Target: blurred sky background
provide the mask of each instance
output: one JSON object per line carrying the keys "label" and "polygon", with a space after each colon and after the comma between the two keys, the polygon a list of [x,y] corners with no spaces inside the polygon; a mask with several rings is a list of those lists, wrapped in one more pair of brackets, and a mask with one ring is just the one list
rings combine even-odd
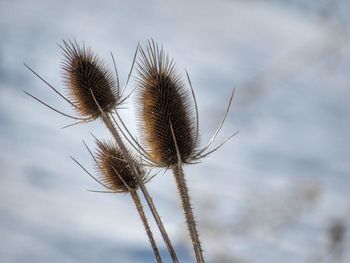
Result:
{"label": "blurred sky background", "polygon": [[[350,239],[348,230],[350,214],[350,101],[350,18],[349,0],[317,1],[290,0],[280,1],[227,0],[211,1],[94,1],[0,0],[0,262],[8,263],[21,262],[51,263],[96,262],[141,263],[154,261],[144,230],[129,196],[90,193],[86,189],[103,190],[68,157],[73,156],[92,172],[93,162],[84,148],[82,140],[94,147],[89,130],[101,139],[110,137],[99,121],[66,129],[59,129],[72,122],[46,108],[24,94],[26,90],[65,112],[73,113],[70,107],[22,65],[24,61],[60,90],[64,90],[61,67],[62,53],[57,45],[64,39],[75,39],[80,43],[85,42],[111,66],[110,50],[115,52],[121,80],[125,81],[137,43],[145,44],[150,37],[158,41],[175,60],[180,71],[189,70],[199,105],[201,141],[205,143],[216,129],[234,86],[236,91],[233,107],[217,143],[236,131],[241,132],[221,149],[198,165],[185,168],[206,256],[209,263],[256,262],[296,263],[350,262]],[[148,185],[183,263],[194,262],[189,241],[171,173],[161,173]],[[137,132],[132,100],[122,114],[133,131]],[[170,262],[158,233],[157,240],[165,256],[165,262]],[[133,78],[128,89],[135,85]]]}

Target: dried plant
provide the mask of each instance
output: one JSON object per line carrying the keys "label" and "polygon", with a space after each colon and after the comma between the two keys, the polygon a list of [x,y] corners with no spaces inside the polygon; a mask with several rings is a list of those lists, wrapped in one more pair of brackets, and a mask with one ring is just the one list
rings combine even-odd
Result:
{"label": "dried plant", "polygon": [[[185,89],[181,75],[176,72],[175,64],[153,40],[148,42],[146,49],[140,48],[141,57],[138,66],[138,70],[139,76],[137,80],[140,91],[138,101],[140,126],[142,127],[144,141],[147,143],[145,147],[138,145],[148,165],[153,166],[171,168],[175,177],[192,243],[197,261],[201,263],[205,261],[193,212],[183,170],[183,165],[195,163],[221,147],[225,142],[221,144],[212,150],[206,151],[214,141],[224,122],[228,113],[234,93],[233,92],[223,120],[212,138],[206,146],[199,148],[199,121],[197,105],[195,95],[188,74],[186,73],[191,88],[191,92]],[[192,94],[193,104],[191,101],[191,93]]]}
{"label": "dried plant", "polygon": [[[69,96],[68,96],[78,114],[85,117],[89,120],[93,120],[101,116],[101,112],[99,111],[99,107],[106,113],[112,112],[120,103],[120,94],[119,87],[115,81],[112,73],[97,56],[93,54],[90,48],[81,47],[76,44],[69,44],[64,41],[64,47],[62,47],[65,57],[62,68],[63,68],[65,82],[68,88]],[[96,99],[97,103],[94,102],[93,95]]]}
{"label": "dried plant", "polygon": [[[132,170],[129,164],[125,159],[123,154],[119,148],[113,142],[107,143],[96,141],[98,148],[96,159],[98,161],[96,162],[98,169],[101,173],[101,181],[111,192],[119,192],[123,193],[138,189],[138,183],[132,174]],[[141,180],[146,184],[147,177],[141,166],[136,166],[138,172],[141,176]],[[131,155],[132,159],[136,160],[136,158]]]}
{"label": "dried plant", "polygon": [[[197,104],[195,94],[187,70],[186,74],[190,87],[190,91],[185,89],[181,74],[177,73],[175,64],[152,39],[148,44],[146,50],[140,47],[141,58],[138,64],[138,70],[139,76],[137,79],[139,90],[138,105],[140,126],[142,127],[144,141],[146,142],[146,146],[137,145],[149,164],[158,167],[170,167],[176,165],[180,162],[186,164],[193,164],[208,156],[217,150],[229,140],[239,132],[237,132],[228,137],[225,141],[211,150],[208,150],[214,141],[221,129],[226,119],[231,106],[234,94],[234,89],[222,121],[212,137],[204,147],[199,148],[199,117]],[[179,152],[179,157],[177,154],[177,149]]]}
{"label": "dried plant", "polygon": [[[92,157],[100,174],[100,179],[98,179],[90,173],[77,161],[73,157],[72,159],[81,167],[96,181],[105,188],[108,190],[106,191],[95,191],[93,192],[114,193],[129,193],[135,205],[146,232],[155,256],[158,263],[163,262],[157,246],[143,208],[141,201],[137,192],[139,185],[133,174],[129,163],[126,161],[122,152],[115,143],[111,142],[107,143],[99,140],[95,137],[97,146],[97,154],[95,157],[85,143],[85,145]],[[141,166],[136,166],[141,179],[144,184],[148,182],[152,177],[148,178],[149,173],[145,173]],[[136,164],[136,159],[133,155],[131,159],[134,159]]]}
{"label": "dried plant", "polygon": [[[138,47],[135,53],[133,62],[125,85],[120,92],[119,78],[114,82],[112,76],[98,57],[92,53],[90,49],[86,49],[84,45],[81,47],[75,42],[69,42],[63,41],[64,46],[60,46],[65,56],[63,67],[66,82],[68,85],[70,99],[63,95],[43,78],[28,66],[24,65],[75,109],[80,116],[72,116],[54,108],[28,92],[24,92],[47,107],[65,116],[78,121],[66,127],[100,118],[111,133],[117,145],[123,154],[124,158],[130,166],[133,176],[141,190],[156,222],[173,262],[178,262],[177,256],[167,232],[151,197],[142,180],[142,174],[140,174],[132,157],[126,147],[115,126],[120,127],[112,114],[113,110],[117,113],[117,107],[129,98],[132,92],[123,98],[124,93],[130,77],[137,53]],[[112,54],[114,65],[117,77],[118,76],[115,62]]]}
{"label": "dried plant", "polygon": [[[190,89],[185,89],[181,74],[177,73],[175,64],[152,39],[145,49],[137,47],[129,74],[126,83],[121,90],[120,87],[116,65],[112,54],[113,63],[117,78],[115,82],[111,72],[103,62],[88,48],[79,45],[75,42],[63,42],[62,50],[64,55],[63,68],[64,78],[69,93],[66,97],[27,65],[24,65],[62,98],[71,105],[79,116],[73,116],[56,109],[34,96],[26,92],[30,96],[42,104],[63,115],[76,121],[67,127],[100,118],[110,132],[114,139],[114,143],[104,143],[96,139],[98,150],[96,158],[84,142],[95,162],[100,172],[100,179],[95,177],[73,158],[73,160],[95,180],[108,190],[96,192],[113,193],[122,192],[130,194],[135,204],[145,228],[157,261],[161,263],[161,258],[136,190],[140,189],[156,222],[173,262],[179,262],[175,251],[152,199],[145,186],[149,173],[144,172],[145,167],[161,167],[172,170],[175,178],[197,262],[201,263],[205,262],[183,169],[183,165],[197,163],[215,151],[236,134],[232,135],[216,147],[210,149],[225,121],[231,105],[234,93],[233,91],[223,118],[219,126],[210,140],[204,147],[199,147],[199,114],[195,94],[188,74],[186,74]],[[138,106],[140,126],[144,132],[142,136],[143,140],[142,144],[131,134],[119,114],[118,109],[132,94],[124,95],[139,49],[141,55],[138,64],[138,75],[136,88],[139,88]],[[134,151],[140,155],[140,159],[135,158]]]}
{"label": "dried plant", "polygon": [[[138,83],[140,90],[138,100],[140,115],[140,125],[145,132],[144,136],[147,143],[147,152],[151,160],[159,166],[164,167],[169,167],[175,165],[179,162],[187,162],[191,157],[195,151],[196,141],[195,124],[193,120],[193,109],[188,92],[184,88],[180,75],[176,73],[174,63],[170,62],[161,49],[160,52],[153,41],[147,48],[147,54],[141,48],[141,62],[138,69],[139,74]],[[181,160],[178,160],[177,151],[174,142],[175,137]]]}
{"label": "dried plant", "polygon": [[[70,42],[63,41],[63,46],[59,45],[64,55],[62,65],[64,80],[68,94],[65,96],[27,65],[24,64],[27,68],[46,84],[56,93],[73,107],[79,116],[73,116],[65,113],[52,107],[36,97],[27,92],[24,92],[42,104],[59,113],[78,122],[65,126],[68,127],[79,123],[88,122],[96,119],[102,117],[102,113],[106,114],[111,112],[128,99],[131,94],[123,98],[124,89],[120,92],[119,78],[115,81],[111,72],[102,61],[92,52],[90,48],[86,48],[85,45],[79,46],[76,42],[68,41]],[[115,64],[114,59],[112,55],[114,66]],[[130,79],[128,78],[126,85]]]}

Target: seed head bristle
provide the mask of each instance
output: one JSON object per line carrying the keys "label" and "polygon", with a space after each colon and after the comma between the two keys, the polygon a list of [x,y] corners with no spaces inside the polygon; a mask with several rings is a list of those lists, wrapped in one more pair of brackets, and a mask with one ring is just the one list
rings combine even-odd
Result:
{"label": "seed head bristle", "polygon": [[[135,190],[139,187],[136,179],[133,175],[132,169],[127,161],[126,161],[122,152],[114,143],[109,142],[109,143],[97,141],[97,154],[96,158],[98,163],[98,168],[101,174],[101,181],[113,191],[120,192],[127,192],[130,190],[128,188]],[[134,161],[134,163],[139,171],[139,174],[143,174],[140,166],[136,164],[135,158],[131,156]],[[145,180],[145,175],[140,179]]]}
{"label": "seed head bristle", "polygon": [[[196,147],[195,142],[195,132],[193,118],[193,106],[189,98],[191,98],[187,90],[185,90],[181,75],[176,72],[175,65],[164,52],[162,47],[160,50],[158,46],[154,41],[149,41],[146,50],[140,48],[140,52],[141,56],[138,65],[138,70],[139,76],[137,80],[139,88],[138,104],[140,113],[139,118],[142,128],[144,140],[147,142],[147,149],[153,161],[162,166],[170,166],[175,165],[178,161],[176,146],[174,142],[174,137],[181,157],[181,162],[186,163],[194,152]],[[172,125],[174,136],[171,130]]]}
{"label": "seed head bristle", "polygon": [[90,48],[85,48],[85,46],[80,46],[75,42],[68,41],[70,42],[63,41],[64,45],[62,49],[65,56],[62,65],[65,82],[67,85],[69,92],[69,98],[74,103],[79,114],[90,119],[97,119],[101,114],[98,104],[104,112],[109,112],[115,108],[120,97],[118,88],[111,72],[99,58],[92,52]]}

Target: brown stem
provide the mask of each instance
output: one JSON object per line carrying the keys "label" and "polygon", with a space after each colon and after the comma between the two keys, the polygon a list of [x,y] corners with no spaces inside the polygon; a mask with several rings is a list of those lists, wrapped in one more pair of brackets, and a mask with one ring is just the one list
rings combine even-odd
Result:
{"label": "brown stem", "polygon": [[173,172],[182,203],[183,208],[186,221],[190,235],[197,262],[200,263],[205,263],[204,258],[198,233],[193,213],[187,186],[186,183],[181,163],[176,165],[172,167]]}
{"label": "brown stem", "polygon": [[117,131],[114,126],[111,120],[110,116],[104,113],[102,116],[103,121],[108,129],[111,133],[120,149],[121,149],[126,160],[130,164],[134,176],[137,181],[140,188],[143,194],[153,216],[155,220],[164,241],[166,245],[170,255],[174,263],[179,263],[176,253],[173,247],[169,237],[167,233],[160,217],[154,204],[152,199],[139,175],[138,171],[129,153]]}
{"label": "brown stem", "polygon": [[130,194],[134,202],[138,212],[140,216],[140,218],[143,224],[148,237],[153,250],[155,256],[158,263],[162,263],[161,255],[160,254],[151,230],[146,216],[144,212],[143,207],[141,203],[140,199],[136,190],[130,190]]}

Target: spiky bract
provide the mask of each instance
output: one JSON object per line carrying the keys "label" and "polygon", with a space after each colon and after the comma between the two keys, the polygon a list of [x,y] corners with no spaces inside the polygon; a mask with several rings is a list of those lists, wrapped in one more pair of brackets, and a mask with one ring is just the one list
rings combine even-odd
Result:
{"label": "spiky bract", "polygon": [[[149,41],[146,50],[140,48],[141,57],[138,66],[138,70],[139,76],[137,80],[140,89],[138,101],[140,113],[140,118],[144,139],[147,143],[148,150],[149,154],[154,162],[161,166],[174,166],[178,161],[176,147],[177,144],[181,158],[181,162],[186,162],[191,156],[195,150],[195,135],[193,119],[193,107],[189,98],[191,98],[184,86],[180,74],[176,73],[175,65],[164,53],[163,48],[160,49],[153,41]],[[173,136],[177,140],[175,145]],[[171,127],[173,128],[174,136],[172,134]]]}
{"label": "spiky bract", "polygon": [[[122,152],[114,143],[108,143],[97,141],[97,156],[98,168],[101,173],[101,180],[110,190],[118,192],[127,192],[130,190],[128,188],[135,190],[139,187],[136,179],[133,175],[132,169],[127,161],[126,161]],[[139,174],[142,175],[141,179],[144,180],[146,176],[142,172],[141,168],[136,162],[135,158],[132,158],[134,162],[134,166],[136,166],[139,171]]]}
{"label": "spiky bract", "polygon": [[75,42],[69,42],[63,41],[64,45],[62,49],[65,56],[62,67],[63,69],[65,81],[68,87],[70,100],[74,103],[79,114],[90,119],[97,119],[101,114],[100,107],[103,112],[109,112],[115,108],[119,99],[119,90],[113,77],[109,69],[107,69],[103,62],[92,52],[90,48],[85,48],[85,46],[80,46]]}

